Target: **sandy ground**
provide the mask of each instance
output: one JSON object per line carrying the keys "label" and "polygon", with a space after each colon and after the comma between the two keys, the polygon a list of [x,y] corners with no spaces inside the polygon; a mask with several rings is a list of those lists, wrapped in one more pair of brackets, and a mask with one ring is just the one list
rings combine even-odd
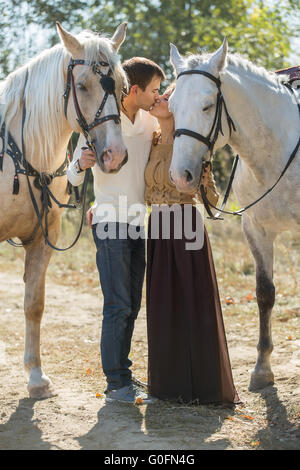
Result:
{"label": "sandy ground", "polygon": [[[159,402],[153,405],[106,404],[102,395],[105,384],[99,357],[99,341],[101,325],[101,293],[98,287],[78,290],[75,286],[60,285],[51,280],[47,281],[47,300],[42,326],[41,350],[44,370],[54,383],[58,395],[49,399],[37,400],[28,398],[22,364],[24,336],[23,299],[24,286],[21,276],[9,271],[0,275],[1,324],[0,333],[0,373],[1,377],[0,400],[0,449],[102,449],[111,450],[124,449],[163,450],[222,449],[300,449],[300,378],[300,340],[296,335],[297,326],[299,331],[299,310],[284,310],[291,313],[284,319],[274,319],[273,324],[275,346],[272,361],[276,382],[259,393],[248,392],[249,373],[255,364],[257,336],[257,317],[231,314],[229,309],[224,308],[224,319],[235,384],[245,403],[233,409],[213,406],[190,406],[168,402]],[[145,380],[147,367],[145,308],[144,304],[137,321],[131,355],[134,362],[133,370],[136,376]]]}

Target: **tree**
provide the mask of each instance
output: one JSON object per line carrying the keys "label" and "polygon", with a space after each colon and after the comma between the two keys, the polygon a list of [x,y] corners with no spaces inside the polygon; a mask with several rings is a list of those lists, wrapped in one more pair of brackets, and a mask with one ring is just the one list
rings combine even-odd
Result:
{"label": "tree", "polygon": [[116,24],[124,20],[128,21],[128,38],[121,52],[124,58],[136,55],[144,55],[158,62],[167,72],[170,77],[171,71],[169,60],[169,43],[174,42],[182,54],[204,50],[210,51],[219,47],[224,37],[227,36],[231,50],[247,56],[251,60],[269,69],[280,68],[288,64],[287,59],[290,52],[291,29],[287,21],[287,14],[297,7],[292,0],[293,6],[288,2],[284,9],[280,6],[268,6],[266,2],[253,0],[233,0],[225,2],[221,0],[210,1],[206,0],[166,0],[160,1],[142,0],[129,0],[125,2],[121,0],[108,1],[94,1],[90,3],[91,15],[86,23],[91,29],[106,30],[112,31]]}
{"label": "tree", "polygon": [[[258,64],[272,70],[288,66],[292,36],[299,33],[300,0],[283,0],[276,3],[265,0],[198,0],[77,0],[11,0],[0,0],[0,40],[1,46],[0,67],[0,78],[4,77],[17,66],[44,48],[52,45],[59,40],[55,26],[56,20],[75,33],[86,28],[103,33],[113,33],[117,25],[124,21],[128,22],[127,39],[120,51],[123,60],[133,56],[143,56],[153,59],[164,69],[169,81],[172,76],[172,69],[169,60],[169,42],[175,43],[183,55],[189,52],[212,51],[219,47],[224,37],[227,36],[231,52],[238,52]],[[217,157],[215,163],[219,181],[223,181],[230,165],[230,159],[221,159]]]}
{"label": "tree", "polygon": [[[294,32],[299,31],[299,25],[296,21],[291,26],[288,20],[300,12],[300,0],[287,0],[276,3],[260,0],[188,0],[88,0],[84,2],[80,0],[25,0],[20,2],[16,0],[0,0],[0,37],[2,53],[0,60],[0,73],[2,77],[40,50],[59,41],[54,23],[59,20],[64,26],[75,32],[85,28],[112,34],[118,24],[124,21],[128,22],[127,40],[120,52],[124,59],[137,55],[149,57],[161,65],[170,77],[172,72],[169,62],[169,43],[174,42],[182,53],[215,50],[226,35],[231,51],[246,55],[251,60],[270,69],[280,68],[287,65],[291,47],[291,39]],[[40,37],[44,37],[43,45]],[[42,32],[37,36],[36,31]]]}
{"label": "tree", "polygon": [[0,67],[0,78],[4,78],[8,73],[43,49],[52,45],[58,41],[55,25],[55,21],[60,21],[70,28],[73,28],[75,24],[82,22],[82,16],[86,3],[79,0],[69,0],[66,2],[59,0],[25,0],[20,2],[19,0],[0,0],[0,42],[1,46]]}

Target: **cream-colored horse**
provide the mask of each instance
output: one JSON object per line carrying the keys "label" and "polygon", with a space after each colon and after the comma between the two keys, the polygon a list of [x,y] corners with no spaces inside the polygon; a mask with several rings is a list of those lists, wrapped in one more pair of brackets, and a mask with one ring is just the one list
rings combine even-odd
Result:
{"label": "cream-colored horse", "polygon": [[[61,40],[60,44],[43,52],[38,56],[8,76],[6,80],[0,84],[0,112],[1,122],[10,133],[18,147],[22,152],[22,127],[23,131],[26,159],[38,173],[52,174],[65,162],[67,145],[73,131],[81,132],[78,122],[71,90],[65,114],[63,97],[66,84],[68,67],[71,57],[75,60],[82,60],[96,65],[97,69],[85,64],[81,64],[73,68],[74,85],[80,109],[87,123],[92,123],[105,93],[98,77],[111,70],[115,84],[116,98],[120,98],[121,89],[128,84],[116,52],[126,36],[126,24],[120,25],[111,38],[101,36],[88,32],[73,36],[57,24]],[[26,322],[24,361],[29,377],[28,390],[31,397],[39,398],[48,397],[53,394],[52,384],[41,368],[40,349],[40,324],[44,308],[45,278],[46,270],[53,250],[45,242],[38,224],[29,193],[25,174],[18,174],[19,190],[17,194],[13,194],[13,185],[16,169],[11,153],[7,135],[0,143],[4,144],[3,168],[0,172],[0,242],[16,236],[25,244],[25,299],[24,303]],[[120,166],[126,155],[126,150],[122,138],[120,125],[112,119],[98,125],[89,131],[89,136],[97,154],[97,161],[103,171],[107,172],[114,171]],[[61,210],[54,203],[48,217],[48,231],[51,242],[56,245],[60,232]],[[51,191],[60,202],[66,203],[68,198],[66,175],[54,177],[50,185]],[[103,109],[103,115],[116,115],[119,110],[114,95],[109,95]],[[40,206],[40,191],[32,185],[35,197]],[[26,107],[26,119],[22,126],[23,103]]]}

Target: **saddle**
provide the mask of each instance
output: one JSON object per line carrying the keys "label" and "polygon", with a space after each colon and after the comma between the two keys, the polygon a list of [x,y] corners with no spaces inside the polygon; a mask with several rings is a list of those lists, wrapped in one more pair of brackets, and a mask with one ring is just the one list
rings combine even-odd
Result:
{"label": "saddle", "polygon": [[277,74],[285,74],[289,76],[288,84],[294,88],[296,89],[300,89],[300,65],[297,65],[297,66],[281,69],[274,72]]}

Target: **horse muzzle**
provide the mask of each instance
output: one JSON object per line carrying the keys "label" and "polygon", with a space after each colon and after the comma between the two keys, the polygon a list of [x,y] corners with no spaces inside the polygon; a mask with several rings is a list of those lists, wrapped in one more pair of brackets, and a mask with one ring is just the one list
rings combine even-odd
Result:
{"label": "horse muzzle", "polygon": [[106,148],[102,153],[100,157],[99,162],[100,167],[104,173],[117,173],[128,160],[128,155],[127,148],[121,151],[110,148]]}
{"label": "horse muzzle", "polygon": [[179,192],[188,193],[194,193],[197,189],[200,177],[196,177],[194,172],[187,168],[180,171],[172,169],[172,167],[171,167],[169,172],[169,176],[171,181],[176,187],[176,188]]}

